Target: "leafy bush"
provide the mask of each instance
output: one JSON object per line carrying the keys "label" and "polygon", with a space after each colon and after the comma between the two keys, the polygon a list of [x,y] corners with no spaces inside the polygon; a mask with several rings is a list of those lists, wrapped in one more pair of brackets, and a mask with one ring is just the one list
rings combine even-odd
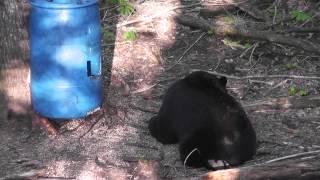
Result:
{"label": "leafy bush", "polygon": [[293,96],[298,94],[298,95],[302,96],[306,96],[308,94],[306,89],[301,88],[303,89],[299,89],[294,85],[293,85],[289,87],[288,92],[290,96]]}
{"label": "leafy bush", "polygon": [[290,70],[297,68],[297,63],[287,63],[286,66],[287,69]]}
{"label": "leafy bush", "polygon": [[131,30],[132,31],[128,31],[124,33],[124,39],[127,41],[133,41],[137,39],[137,35],[136,32]]}
{"label": "leafy bush", "polygon": [[304,22],[310,20],[312,19],[310,18],[312,18],[310,14],[302,11],[296,10],[294,10],[290,12],[290,16],[294,19],[299,22]]}
{"label": "leafy bush", "polygon": [[134,12],[134,8],[133,5],[128,2],[128,0],[110,0],[108,1],[112,4],[116,4],[119,5],[118,11],[119,11],[121,15],[127,16],[132,14]]}

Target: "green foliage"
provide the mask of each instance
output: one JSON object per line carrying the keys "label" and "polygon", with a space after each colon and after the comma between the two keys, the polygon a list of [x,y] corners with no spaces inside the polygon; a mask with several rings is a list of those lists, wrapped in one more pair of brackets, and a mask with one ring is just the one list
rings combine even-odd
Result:
{"label": "green foliage", "polygon": [[132,31],[128,31],[123,34],[125,40],[128,41],[133,41],[137,39],[137,35],[136,32],[131,30]]}
{"label": "green foliage", "polygon": [[213,35],[214,34],[214,30],[210,30],[206,33],[208,33],[208,35]]}
{"label": "green foliage", "polygon": [[121,5],[120,3],[120,5],[119,9],[118,9],[121,15],[123,15],[127,16],[132,14],[134,10],[134,7],[129,3],[128,3]]}
{"label": "green foliage", "polygon": [[132,4],[130,4],[128,0],[109,0],[110,5],[111,4],[115,4],[119,6],[117,10],[119,11],[121,15],[127,16],[132,14],[134,11],[135,10]]}
{"label": "green foliage", "polygon": [[108,29],[104,29],[102,30],[103,34],[103,40],[106,41],[112,40],[116,37],[115,36],[114,32],[108,30]]}
{"label": "green foliage", "polygon": [[245,49],[246,48],[249,48],[253,45],[251,43],[247,42],[244,44]]}
{"label": "green foliage", "polygon": [[119,6],[118,11],[119,11],[121,15],[127,16],[132,14],[134,11],[135,10],[132,4],[130,4],[128,0],[109,0],[110,2],[110,3],[114,4],[118,4]]}
{"label": "green foliage", "polygon": [[290,12],[290,16],[298,22],[304,22],[310,20],[312,18],[310,14],[302,11],[294,10]]}
{"label": "green foliage", "polygon": [[224,38],[222,41],[224,44],[232,48],[233,49],[237,49],[237,48],[241,49],[245,49],[250,47],[253,45],[247,41],[243,41],[230,38]]}
{"label": "green foliage", "polygon": [[[121,15],[126,16],[127,16],[131,15],[134,11],[135,10],[132,4],[130,4],[128,0],[109,0],[107,1],[111,4],[117,5],[119,6],[117,10],[119,11]],[[134,41],[137,37],[136,33],[132,31],[127,31],[129,32],[125,32],[123,36],[126,41]],[[114,34],[111,32],[105,32],[104,35],[104,39],[106,40],[114,38]]]}
{"label": "green foliage", "polygon": [[296,95],[298,91],[297,87],[293,85],[294,86],[290,86],[288,90],[289,95],[291,96]]}
{"label": "green foliage", "polygon": [[231,15],[223,17],[224,22],[230,24],[236,23],[235,22],[235,18],[232,16]]}
{"label": "green foliage", "polygon": [[109,3],[112,4],[119,4],[119,0],[109,0]]}
{"label": "green foliage", "polygon": [[240,41],[236,41],[229,38],[224,38],[222,41],[225,45],[231,47],[232,49],[236,49],[236,48],[241,46]]}
{"label": "green foliage", "polygon": [[299,89],[294,85],[293,85],[289,87],[288,92],[290,96],[293,96],[298,94],[298,95],[302,96],[306,96],[308,94],[307,90],[302,88],[303,89]]}
{"label": "green foliage", "polygon": [[290,70],[297,68],[297,63],[288,63],[287,65],[286,63],[286,67],[289,71]]}
{"label": "green foliage", "polygon": [[307,91],[304,89],[300,89],[298,93],[300,96],[306,96],[307,95]]}

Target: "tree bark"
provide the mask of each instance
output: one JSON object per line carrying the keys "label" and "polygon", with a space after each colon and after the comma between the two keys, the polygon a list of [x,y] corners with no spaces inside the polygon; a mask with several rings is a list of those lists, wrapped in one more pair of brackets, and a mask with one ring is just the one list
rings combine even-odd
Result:
{"label": "tree bark", "polygon": [[[22,115],[28,113],[30,109],[30,94],[28,78],[29,74],[29,67],[28,63],[29,53],[27,23],[27,18],[29,6],[27,3],[20,0],[16,0],[12,1],[3,1],[0,5],[0,33],[1,37],[0,50],[0,98],[0,106],[6,107],[6,110],[2,110],[10,113]],[[3,112],[0,116],[5,116]]]}

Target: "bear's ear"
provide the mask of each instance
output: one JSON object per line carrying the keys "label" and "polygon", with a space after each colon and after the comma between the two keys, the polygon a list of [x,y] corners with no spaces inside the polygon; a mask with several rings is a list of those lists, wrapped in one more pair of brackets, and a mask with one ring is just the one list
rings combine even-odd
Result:
{"label": "bear's ear", "polygon": [[226,88],[227,80],[227,78],[223,76],[219,78],[219,83],[225,88]]}

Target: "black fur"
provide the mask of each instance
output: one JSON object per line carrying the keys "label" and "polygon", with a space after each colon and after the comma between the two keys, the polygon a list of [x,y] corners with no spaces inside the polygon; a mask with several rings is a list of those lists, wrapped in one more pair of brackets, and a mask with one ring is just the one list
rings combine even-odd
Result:
{"label": "black fur", "polygon": [[240,164],[252,158],[256,151],[256,134],[246,114],[239,103],[231,96],[227,92],[226,87],[227,79],[224,77],[218,78],[217,76],[201,71],[197,71],[174,83],[168,90],[164,98],[163,103],[157,116],[154,116],[149,123],[150,134],[163,144],[168,144],[179,143],[179,148],[181,159],[183,163],[190,152],[197,148],[186,160],[186,165],[196,167],[205,167],[213,169],[208,160],[221,160],[229,163],[231,166]]}

